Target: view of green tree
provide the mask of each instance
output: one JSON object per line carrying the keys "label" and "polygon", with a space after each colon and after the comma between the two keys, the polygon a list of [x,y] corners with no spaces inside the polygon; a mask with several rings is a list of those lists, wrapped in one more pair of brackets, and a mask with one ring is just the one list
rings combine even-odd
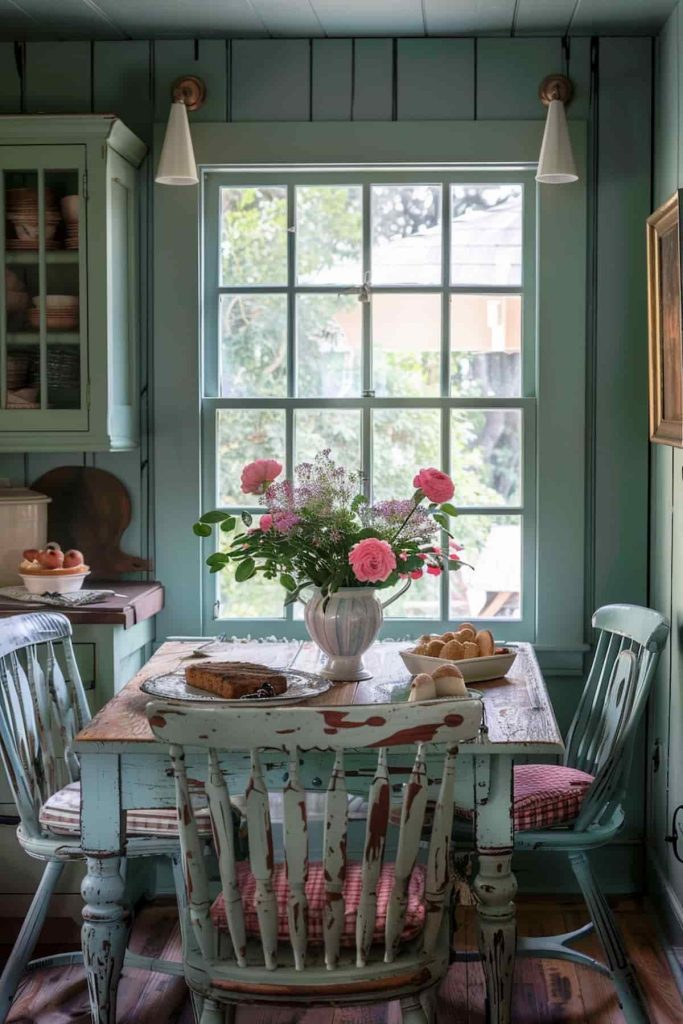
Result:
{"label": "view of green tree", "polygon": [[[320,410],[297,410],[295,417],[295,459],[311,459],[318,450],[330,446],[334,458],[352,468],[360,464],[360,413],[326,408],[325,399],[360,396],[362,387],[360,342],[362,303],[343,289],[361,284],[362,209],[360,187],[345,185],[304,185],[297,188],[296,243],[298,283],[339,287],[340,292],[298,295],[296,313],[296,395],[321,399]],[[267,291],[261,294],[224,293],[220,298],[221,395],[232,398],[285,397],[287,384],[287,296]],[[221,281],[225,287],[283,284],[287,281],[287,233],[286,190],[278,185],[221,189]],[[456,487],[454,503],[494,508],[519,503],[521,424],[517,410],[453,410],[451,421],[451,471]],[[440,465],[440,410],[376,410],[373,416],[373,483],[375,498],[410,496],[414,471],[421,466]],[[272,457],[285,461],[285,411],[231,408],[219,411],[217,433],[217,501],[224,507],[243,505],[238,483],[243,464],[256,458]],[[373,246],[438,230],[441,214],[439,192],[434,186],[391,186],[373,191],[372,236]],[[519,353],[454,351],[451,355],[452,392],[463,397],[519,394]],[[381,394],[418,396],[438,394],[439,366],[426,342],[381,355]],[[231,617],[270,616],[282,593],[262,594],[263,581],[253,587],[236,583],[226,572],[219,575],[222,613]],[[438,618],[439,580],[419,581],[390,611],[395,614]],[[461,514],[451,527],[467,562],[482,552],[493,519]],[[459,211],[483,202],[481,190],[459,196]],[[498,189],[494,202],[503,203],[506,196]]]}

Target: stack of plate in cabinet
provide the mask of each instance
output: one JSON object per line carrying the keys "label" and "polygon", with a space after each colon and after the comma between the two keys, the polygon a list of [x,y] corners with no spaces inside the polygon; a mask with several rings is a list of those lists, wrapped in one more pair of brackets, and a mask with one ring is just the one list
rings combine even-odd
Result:
{"label": "stack of plate in cabinet", "polygon": [[61,201],[61,210],[65,225],[65,249],[79,249],[79,199],[78,195],[70,195],[64,197]]}
{"label": "stack of plate in cabinet", "polygon": [[[52,331],[68,331],[76,329],[79,323],[79,301],[78,296],[66,295],[45,295],[44,300],[46,329]],[[33,296],[33,307],[27,311],[27,321],[29,326],[36,330],[40,328],[40,296]]]}
{"label": "stack of plate in cabinet", "polygon": [[[6,217],[8,222],[7,239],[7,250],[30,250],[34,251],[38,249],[40,232],[38,190],[33,187],[9,188],[6,193]],[[59,223],[62,219],[54,189],[44,188],[44,230],[45,248],[49,250],[60,248],[60,243],[55,237]]]}

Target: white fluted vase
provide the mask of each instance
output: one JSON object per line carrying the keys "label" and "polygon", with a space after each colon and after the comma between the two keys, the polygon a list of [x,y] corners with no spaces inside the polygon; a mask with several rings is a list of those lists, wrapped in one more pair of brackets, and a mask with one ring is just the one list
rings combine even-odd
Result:
{"label": "white fluted vase", "polygon": [[375,641],[383,622],[383,609],[395,600],[407,589],[408,584],[386,602],[381,602],[374,588],[341,588],[325,598],[318,588],[314,588],[311,598],[305,603],[304,618],[310,636],[327,657],[327,663],[319,674],[336,681],[353,681],[371,678],[372,674],[363,663],[363,656]]}

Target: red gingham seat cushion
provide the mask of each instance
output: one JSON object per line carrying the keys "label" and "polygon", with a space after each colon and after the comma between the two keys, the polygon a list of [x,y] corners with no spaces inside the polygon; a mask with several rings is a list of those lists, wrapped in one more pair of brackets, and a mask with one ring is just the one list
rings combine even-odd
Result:
{"label": "red gingham seat cushion", "polygon": [[[71,783],[48,798],[41,808],[39,814],[40,824],[54,834],[71,836],[80,834],[80,820],[81,798],[80,782]],[[137,835],[174,836],[178,834],[177,812],[175,808],[131,809],[127,813],[127,835]],[[201,796],[196,796],[196,817],[199,834],[211,835],[211,826],[205,799]]]}
{"label": "red gingham seat cushion", "polygon": [[[308,903],[308,941],[317,944],[323,943],[323,929],[325,894],[324,870],[322,863],[310,863],[305,891]],[[422,930],[425,917],[424,894],[425,870],[419,865],[413,870],[408,889],[408,902],[402,936],[403,941],[415,938]],[[345,904],[344,923],[341,942],[345,946],[354,946],[357,911],[360,903],[362,865],[358,863],[348,864],[343,889]],[[258,920],[254,902],[255,894],[255,880],[248,863],[240,861],[236,865],[237,881],[242,901],[246,932],[254,937],[259,935]],[[394,864],[384,864],[377,885],[377,905],[373,940],[380,943],[384,940],[385,918],[394,879]],[[278,907],[278,941],[287,941],[289,937],[287,915],[288,887],[285,864],[276,864],[273,873],[273,885]],[[220,929],[227,930],[227,920],[222,892],[212,906],[211,915],[214,925]]]}
{"label": "red gingham seat cushion", "polygon": [[[514,829],[518,831],[537,830],[549,828],[571,821],[578,816],[586,792],[594,780],[593,776],[580,770],[552,764],[523,764],[514,766]],[[460,818],[472,819],[472,811],[459,808],[455,812]]]}

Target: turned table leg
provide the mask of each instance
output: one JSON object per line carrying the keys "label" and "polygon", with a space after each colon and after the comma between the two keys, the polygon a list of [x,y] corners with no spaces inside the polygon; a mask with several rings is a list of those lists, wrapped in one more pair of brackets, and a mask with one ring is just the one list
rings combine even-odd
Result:
{"label": "turned table leg", "polygon": [[115,1024],[117,990],[131,925],[131,916],[124,902],[125,882],[121,868],[125,850],[125,815],[121,808],[120,764],[118,754],[93,753],[81,756],[81,840],[87,871],[81,890],[84,901],[81,937],[93,1024]]}
{"label": "turned table leg", "polygon": [[487,1002],[487,1020],[492,1024],[510,1024],[516,940],[515,898],[517,886],[511,867],[513,840],[512,809],[512,759],[508,756],[481,756],[476,759],[475,791],[476,795],[476,831],[479,868],[473,884],[477,903],[479,945],[486,984]]}

